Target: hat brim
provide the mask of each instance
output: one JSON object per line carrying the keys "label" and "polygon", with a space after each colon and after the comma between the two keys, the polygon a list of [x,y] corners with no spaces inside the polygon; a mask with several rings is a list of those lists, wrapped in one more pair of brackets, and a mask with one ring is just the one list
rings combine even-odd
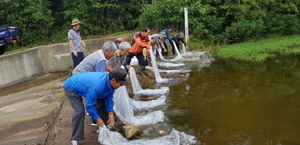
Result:
{"label": "hat brim", "polygon": [[80,24],[82,24],[82,22],[74,24],[70,24],[70,26],[74,26]]}
{"label": "hat brim", "polygon": [[129,82],[126,80],[124,81],[117,81],[120,82],[122,85],[127,86],[129,85]]}

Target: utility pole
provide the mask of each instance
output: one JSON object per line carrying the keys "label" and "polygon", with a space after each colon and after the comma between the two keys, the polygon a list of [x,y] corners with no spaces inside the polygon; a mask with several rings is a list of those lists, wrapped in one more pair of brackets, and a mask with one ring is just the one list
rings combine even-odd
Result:
{"label": "utility pole", "polygon": [[184,12],[185,24],[185,40],[186,44],[189,38],[188,24],[188,9],[186,8],[184,8]]}

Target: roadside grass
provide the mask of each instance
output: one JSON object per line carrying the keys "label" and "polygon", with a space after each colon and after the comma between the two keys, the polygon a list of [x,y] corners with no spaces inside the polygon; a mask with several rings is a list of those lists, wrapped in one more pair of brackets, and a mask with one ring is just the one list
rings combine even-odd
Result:
{"label": "roadside grass", "polygon": [[300,39],[299,35],[293,35],[291,36],[284,36],[272,38],[266,38],[255,41],[254,40],[245,42],[243,43],[228,45],[221,46],[221,48],[216,50],[216,52],[212,54],[215,58],[228,59],[243,60],[257,62],[262,62],[270,58],[272,58],[276,57],[280,55],[289,55],[294,54],[292,55],[300,54]]}

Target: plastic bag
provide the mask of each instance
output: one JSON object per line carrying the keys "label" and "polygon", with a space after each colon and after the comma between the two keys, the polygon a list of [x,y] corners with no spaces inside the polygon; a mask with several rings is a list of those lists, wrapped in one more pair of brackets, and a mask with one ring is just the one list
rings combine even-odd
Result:
{"label": "plastic bag", "polygon": [[178,55],[173,59],[166,59],[162,56],[161,52],[159,52],[159,56],[160,60],[170,62],[174,62],[178,61],[183,57],[178,56]]}
{"label": "plastic bag", "polygon": [[[192,71],[190,70],[185,70],[181,69],[175,70],[166,70],[158,69],[159,72],[170,73],[187,73]],[[149,66],[146,66],[146,70],[147,69],[154,71],[154,68]]]}
{"label": "plastic bag", "polygon": [[[121,86],[114,94],[114,99],[113,97],[114,103],[114,111],[121,121],[126,124],[129,123],[131,123],[137,125],[144,125],[155,124],[159,122],[162,122],[164,117],[164,113],[161,111],[155,111],[150,113],[146,115],[136,116],[134,116],[133,106],[132,105],[132,101],[129,97],[125,86]],[[148,105],[152,107],[154,107],[162,104],[162,100],[164,104],[165,97],[160,100],[155,100],[148,102],[143,102],[146,103],[145,105],[141,105],[142,102],[140,102],[140,105],[139,107]],[[138,108],[141,109],[143,108]]]}
{"label": "plastic bag", "polygon": [[156,82],[159,83],[168,83],[169,81],[169,79],[165,79],[161,78],[160,73],[159,75],[158,68],[156,62],[155,57],[152,52],[152,47],[150,47],[150,52],[152,63],[154,73]]}
{"label": "plastic bag", "polygon": [[164,136],[150,140],[140,139],[132,140],[128,140],[122,136],[119,132],[109,131],[105,126],[103,127],[99,127],[99,131],[98,140],[100,144],[107,145],[189,145],[196,144],[197,141],[194,136],[188,135],[183,132],[179,132],[174,129],[172,131],[169,135]]}
{"label": "plastic bag", "polygon": [[148,95],[167,94],[169,91],[169,87],[162,87],[159,89],[143,89],[141,88],[137,77],[134,68],[130,68],[129,71],[129,73],[130,77],[133,90],[134,94],[141,95]]}

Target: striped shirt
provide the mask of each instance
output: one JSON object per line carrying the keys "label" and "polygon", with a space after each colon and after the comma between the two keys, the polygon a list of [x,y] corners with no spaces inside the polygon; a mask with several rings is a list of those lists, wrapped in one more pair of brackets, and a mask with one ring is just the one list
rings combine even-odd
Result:
{"label": "striped shirt", "polygon": [[[79,31],[73,30],[75,29],[70,29],[68,33],[68,39],[71,40],[69,39],[73,40],[73,43],[74,47],[77,52],[83,52],[82,45],[82,39]],[[70,53],[74,52],[72,51],[72,47],[70,45]]]}

